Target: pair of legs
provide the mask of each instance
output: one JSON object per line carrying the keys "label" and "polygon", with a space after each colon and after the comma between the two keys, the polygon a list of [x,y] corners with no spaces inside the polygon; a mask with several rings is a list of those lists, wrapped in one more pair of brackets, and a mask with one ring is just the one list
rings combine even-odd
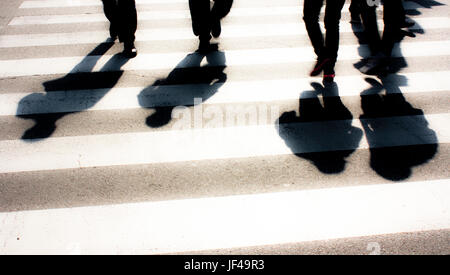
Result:
{"label": "pair of legs", "polygon": [[382,38],[380,35],[378,28],[376,12],[376,6],[372,7],[368,6],[366,0],[352,0],[354,1],[358,1],[361,13],[361,16],[372,57],[367,64],[360,69],[362,73],[372,74],[386,66],[388,61],[391,56],[394,45],[397,42],[401,39],[401,29],[405,23],[404,9],[402,0],[394,0],[384,1],[383,6],[383,14],[384,28]]}
{"label": "pair of legs", "polygon": [[[324,74],[324,81],[333,81],[334,77],[334,69],[337,57],[339,46],[339,25],[341,17],[341,11],[346,0],[306,0],[304,2],[303,18],[308,34],[317,57],[317,63],[311,73],[311,76],[319,75],[323,70]],[[319,15],[324,3],[326,1],[325,14],[324,22],[326,31],[325,39],[319,24]]]}
{"label": "pair of legs", "polygon": [[213,5],[211,9],[210,0],[189,0],[189,4],[192,22],[192,26],[194,34],[199,37],[200,42],[199,49],[201,51],[206,51],[210,49],[210,45],[211,35],[215,37],[219,37],[221,33],[221,27],[220,20],[226,16],[230,11],[234,0],[215,0]]}
{"label": "pair of legs", "polygon": [[360,19],[361,11],[360,5],[359,2],[361,1],[357,0],[351,0],[351,4],[350,5],[349,10],[351,17],[351,23],[361,23],[361,17]]}
{"label": "pair of legs", "polygon": [[107,18],[110,22],[110,34],[111,38],[115,39],[118,37],[120,42],[124,42],[124,54],[131,58],[137,55],[137,51],[134,45],[135,37],[135,33],[137,29],[137,13],[136,9],[135,0],[102,0],[105,14]]}

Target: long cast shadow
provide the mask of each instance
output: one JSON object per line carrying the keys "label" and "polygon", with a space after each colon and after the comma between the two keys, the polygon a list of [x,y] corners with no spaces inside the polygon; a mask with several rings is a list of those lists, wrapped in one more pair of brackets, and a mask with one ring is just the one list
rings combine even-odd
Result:
{"label": "long cast shadow", "polygon": [[[207,54],[197,52],[189,54],[171,71],[167,78],[158,80],[150,86],[143,90],[138,97],[139,102],[142,107],[156,110],[146,120],[146,124],[152,128],[157,128],[168,124],[172,118],[172,110],[177,106],[185,106],[189,107],[201,103],[194,100],[200,98],[202,103],[215,94],[218,90],[227,80],[227,76],[224,72],[226,65],[226,61],[225,54],[220,51],[214,51]],[[201,65],[202,61],[206,58],[207,65]]]}
{"label": "long cast shadow", "polygon": [[[411,176],[413,167],[423,164],[433,158],[437,151],[438,147],[438,142],[436,134],[433,130],[428,127],[429,124],[425,118],[422,110],[415,108],[409,103],[406,100],[399,88],[399,83],[407,84],[407,79],[397,75],[389,75],[389,76],[381,78],[381,82],[371,78],[365,79],[372,87],[366,90],[361,93],[361,104],[363,113],[360,117],[370,149],[370,165],[376,173],[386,179],[394,181],[398,181],[406,179]],[[385,90],[385,94],[380,93]]]}
{"label": "long cast shadow", "polygon": [[[318,83],[312,83],[313,91],[307,91],[302,93],[299,104],[299,116],[293,111],[283,113],[279,119],[279,131],[280,135],[288,146],[296,156],[310,161],[322,172],[328,174],[335,174],[344,171],[346,164],[346,159],[358,148],[362,135],[362,131],[358,128],[352,126],[352,115],[348,109],[344,106],[339,96],[338,87],[336,83],[327,84],[324,86]],[[323,99],[323,107],[320,101],[317,95],[322,95]]]}
{"label": "long cast shadow", "polygon": [[16,116],[25,119],[30,119],[34,121],[35,125],[23,133],[22,139],[31,142],[50,137],[56,129],[58,120],[67,115],[78,112],[90,109],[97,103],[117,84],[123,73],[121,67],[130,60],[120,54],[112,56],[99,72],[92,72],[99,59],[112,47],[114,43],[108,40],[100,44],[94,49],[64,77],[42,83],[46,93],[34,93],[25,97],[19,102]]}
{"label": "long cast shadow", "polygon": [[[423,35],[426,31],[416,23],[416,25],[407,30],[402,31],[394,48],[396,57],[391,59],[388,70],[378,75],[379,80],[372,78],[365,79],[372,86],[361,93],[361,105],[363,113],[360,118],[370,150],[370,166],[376,173],[386,179],[393,181],[405,180],[412,175],[412,168],[425,163],[434,157],[438,148],[438,140],[435,132],[430,128],[422,110],[415,108],[407,102],[399,87],[409,85],[406,77],[396,74],[408,65],[401,52],[400,42],[407,36],[414,36],[418,33]],[[358,69],[367,56],[368,49],[365,44],[368,40],[366,33],[357,31],[358,25],[352,24],[354,32],[360,43],[359,53],[363,60],[354,66]],[[442,4],[432,0],[413,0],[424,8],[431,8]],[[415,15],[420,14],[418,10],[407,10],[407,15]]]}

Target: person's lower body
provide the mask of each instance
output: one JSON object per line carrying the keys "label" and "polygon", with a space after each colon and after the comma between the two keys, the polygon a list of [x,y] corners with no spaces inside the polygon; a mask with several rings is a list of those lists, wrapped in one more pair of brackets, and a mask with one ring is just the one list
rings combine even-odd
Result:
{"label": "person's lower body", "polygon": [[358,0],[351,0],[351,4],[350,5],[349,10],[351,17],[350,23],[355,24],[360,24],[361,22],[361,16],[360,18],[361,12],[360,7],[358,2],[360,1]]}
{"label": "person's lower body", "polygon": [[392,53],[395,43],[401,40],[401,27],[405,20],[400,14],[404,12],[403,5],[401,0],[392,0],[388,1],[385,1],[383,5],[383,18],[384,24],[383,37],[381,38],[378,31],[376,14],[374,8],[365,9],[362,14],[362,17],[368,39],[371,55],[366,64],[359,69],[362,73],[372,75],[384,74],[387,73]]}
{"label": "person's lower body", "polygon": [[326,0],[325,15],[324,21],[326,32],[325,39],[319,24],[319,18],[320,12],[323,6],[323,0],[305,0],[304,3],[304,17],[303,17],[308,34],[317,57],[317,61],[313,69],[310,74],[312,76],[316,76],[323,72],[324,81],[330,82],[334,80],[335,74],[334,68],[337,58],[339,46],[339,25],[341,17],[341,11],[346,0]]}
{"label": "person's lower body", "polygon": [[135,40],[135,33],[137,29],[137,14],[135,2],[134,0],[103,0],[104,10],[106,16],[110,22],[110,35],[113,40],[119,38],[119,41],[124,43],[124,47],[123,54],[127,57],[132,58],[137,55],[137,50],[134,44]]}
{"label": "person's lower body", "polygon": [[216,38],[220,36],[221,32],[221,20],[225,17],[227,16],[231,9],[233,2],[233,0],[215,0],[213,6],[211,10],[211,32],[212,36]]}
{"label": "person's lower body", "polygon": [[210,44],[211,37],[219,37],[221,33],[221,26],[220,22],[229,12],[232,6],[233,0],[215,0],[212,9],[210,6],[210,0],[189,0],[189,4],[192,22],[192,26],[194,34],[199,37],[199,45],[198,52],[208,52],[217,49]]}
{"label": "person's lower body", "polygon": [[119,17],[117,5],[117,1],[115,0],[102,0],[104,13],[108,20],[109,20],[110,24],[109,30],[111,39],[115,40],[118,36],[117,22]]}

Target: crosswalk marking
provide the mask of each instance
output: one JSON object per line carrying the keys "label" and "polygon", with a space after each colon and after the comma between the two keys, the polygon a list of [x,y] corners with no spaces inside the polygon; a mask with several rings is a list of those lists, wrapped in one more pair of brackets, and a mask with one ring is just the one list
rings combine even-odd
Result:
{"label": "crosswalk marking", "polygon": [[[36,98],[28,97],[34,93],[20,93],[0,94],[0,116],[5,116],[49,113],[85,111],[87,106],[93,105],[87,110],[99,110],[128,109],[144,107],[175,106],[192,105],[197,89],[201,88],[201,85],[189,84],[191,85],[176,85],[141,87],[63,91],[50,91],[47,96],[36,93]],[[312,93],[303,93],[312,89],[310,83],[317,80],[313,78],[294,79],[226,82],[219,88],[219,92],[202,104],[266,102],[303,99],[316,96]],[[450,90],[449,71],[438,71],[434,72],[405,73],[396,78],[386,78],[383,85],[394,85],[399,86],[398,92],[405,94],[414,93],[429,93]],[[361,92],[371,87],[365,80],[358,76],[342,76],[336,78],[340,97],[359,96]],[[139,102],[142,92],[147,88],[152,99],[147,101],[152,105],[142,106]],[[401,79],[408,79],[408,85],[404,85]],[[150,92],[154,89],[154,95]],[[97,102],[95,105],[89,102]]]}
{"label": "crosswalk marking", "polygon": [[211,249],[241,247],[309,241],[444,229],[450,227],[449,210],[450,180],[428,181],[326,189],[280,193],[171,201],[89,207],[4,213],[0,214],[0,218],[3,222],[3,233],[0,237],[0,252],[36,254],[65,254],[69,253],[96,254],[154,254],[198,251]]}
{"label": "crosswalk marking", "polygon": [[[48,34],[4,35],[0,36],[0,48],[41,46],[52,45],[65,45],[87,43],[99,43],[109,36],[109,32],[104,31],[83,32]],[[299,22],[298,23],[270,24],[232,25],[223,28],[222,38],[252,37],[265,36],[305,35],[307,34],[303,23]],[[136,34],[137,41],[161,41],[166,40],[189,39],[193,38],[192,30],[187,26],[182,28],[167,28],[138,30]],[[446,17],[435,17],[431,18],[418,18],[416,28],[435,29],[446,29],[450,28],[450,18]],[[354,30],[350,24],[342,24],[340,31],[343,33],[352,33]],[[363,29],[359,25],[355,30],[361,32]]]}
{"label": "crosswalk marking", "polygon": [[[113,60],[111,55],[80,57],[65,57],[11,60],[0,60],[0,78],[33,75],[63,74],[69,72],[75,73],[80,72],[110,71],[125,70],[149,70],[177,68],[186,68],[194,66],[198,66],[198,64],[177,64],[187,57],[187,53],[162,53],[158,54],[141,54],[136,58],[128,61],[123,65],[118,57],[117,62]],[[280,48],[264,49],[242,50],[230,50],[225,53],[225,60],[218,60],[222,65],[231,66],[284,64],[316,61],[311,47],[300,47],[298,48]],[[450,55],[450,40],[443,41],[419,42],[401,43],[401,49],[395,49],[392,55],[397,57],[444,56]],[[357,60],[361,58],[360,54],[364,54],[369,57],[369,52],[367,48],[363,48],[358,52],[359,45],[342,45],[339,51],[339,60]],[[48,64],[43,67],[42,64]]]}
{"label": "crosswalk marking", "polygon": [[[25,1],[21,4],[20,9],[47,8],[56,8],[79,7],[98,7],[102,5],[101,1],[93,0],[45,0],[40,1],[38,0],[32,1]],[[136,5],[155,4],[187,4],[188,0],[136,0]],[[291,1],[280,1],[276,4],[286,5],[286,8],[293,10],[297,10],[302,11],[302,5],[299,5],[299,1],[289,0]],[[404,6],[406,10],[425,8],[418,3],[414,2],[405,2]],[[258,4],[263,5],[269,5],[276,9],[281,7],[273,5],[273,2],[265,0],[267,1],[257,1]],[[341,12],[347,13],[349,9],[349,4],[345,4]],[[242,3],[246,3],[248,5],[251,1],[238,1],[234,0],[236,6]],[[262,7],[256,7],[253,9],[257,10]]]}
{"label": "crosswalk marking", "polygon": [[[13,18],[9,25],[23,25],[46,24],[63,24],[78,23],[101,22],[106,22],[107,20],[103,13],[94,13],[96,14],[56,15],[32,16],[21,16]],[[229,17],[244,17],[257,16],[290,15],[298,15],[300,18],[302,14],[302,6],[276,6],[274,7],[233,8],[228,16]],[[190,14],[189,10],[173,10],[169,11],[142,11],[138,13],[138,21],[149,20],[159,20],[182,19],[190,19]],[[414,2],[408,2],[405,5],[406,10],[423,7]],[[343,13],[348,13],[348,9],[349,5],[346,5],[343,9]],[[96,1],[97,4],[100,1]]]}
{"label": "crosswalk marking", "polygon": [[[8,140],[0,141],[0,157],[5,162],[0,169],[0,173],[77,168],[88,167],[155,163],[189,161],[197,160],[238,158],[292,154],[291,150],[279,135],[274,124],[270,125],[243,126],[186,130],[175,130],[152,132],[50,138],[36,142],[17,140]],[[450,130],[445,126],[450,124],[450,114],[434,114],[422,116],[408,116],[370,119],[371,123],[375,125],[381,125],[378,134],[383,136],[384,140],[379,142],[375,147],[398,146],[424,144],[445,143],[450,142]],[[355,135],[351,136],[339,134],[342,129],[363,128],[360,121],[355,119],[351,121],[333,121],[302,123],[296,127],[296,133],[307,133],[304,137],[296,137],[306,139],[297,142],[305,144],[297,148],[298,153],[303,153],[360,149],[368,149],[370,145],[364,140],[357,140],[362,136]],[[180,125],[173,127],[187,127],[191,126],[191,120],[183,121],[189,117],[184,113],[174,115]],[[431,134],[423,136],[426,127],[434,130],[435,135]],[[329,134],[318,139],[320,132]],[[308,135],[314,135],[316,139],[310,140]],[[327,136],[333,136],[334,140],[329,140]],[[419,127],[411,127],[415,122]]]}
{"label": "crosswalk marking", "polygon": [[[25,1],[21,4],[20,8],[24,9],[37,8],[65,8],[69,7],[88,6],[100,6],[102,5],[101,1],[93,0],[34,0],[32,1]],[[154,4],[175,3],[186,3],[186,0],[136,0],[136,4]]]}

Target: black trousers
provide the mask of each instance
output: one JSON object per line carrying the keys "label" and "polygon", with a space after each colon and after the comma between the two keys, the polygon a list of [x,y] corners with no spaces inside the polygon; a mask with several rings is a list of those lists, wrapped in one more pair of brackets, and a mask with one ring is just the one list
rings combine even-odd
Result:
{"label": "black trousers", "polygon": [[215,0],[212,9],[210,5],[210,0],[189,0],[189,4],[192,22],[192,26],[194,34],[199,37],[200,40],[211,40],[211,29],[212,25],[215,20],[220,20],[226,16],[230,11],[234,0]]}
{"label": "black trousers", "polygon": [[137,29],[137,13],[136,9],[135,0],[102,0],[103,4],[104,10],[105,15],[110,22],[112,28],[116,31],[121,42],[135,42],[135,33]]}
{"label": "black trousers", "polygon": [[351,4],[350,5],[349,10],[352,16],[354,15],[357,16],[355,15],[360,15],[361,11],[360,10],[359,4],[359,0],[351,0]]}
{"label": "black trousers", "polygon": [[361,16],[370,50],[372,55],[382,53],[387,56],[391,56],[394,45],[401,37],[401,26],[405,19],[405,13],[402,0],[388,0],[383,2],[383,16],[384,26],[383,35],[381,38],[378,28],[376,11],[376,7],[369,7],[366,0],[352,0],[358,3],[359,9],[361,12]]}
{"label": "black trousers", "polygon": [[[339,26],[341,15],[341,11],[346,0],[306,0],[304,2],[303,19],[310,39],[316,55],[320,58],[329,58],[336,61],[339,47]],[[324,3],[326,1],[325,14],[324,22],[326,31],[325,40],[319,24],[319,15]]]}

